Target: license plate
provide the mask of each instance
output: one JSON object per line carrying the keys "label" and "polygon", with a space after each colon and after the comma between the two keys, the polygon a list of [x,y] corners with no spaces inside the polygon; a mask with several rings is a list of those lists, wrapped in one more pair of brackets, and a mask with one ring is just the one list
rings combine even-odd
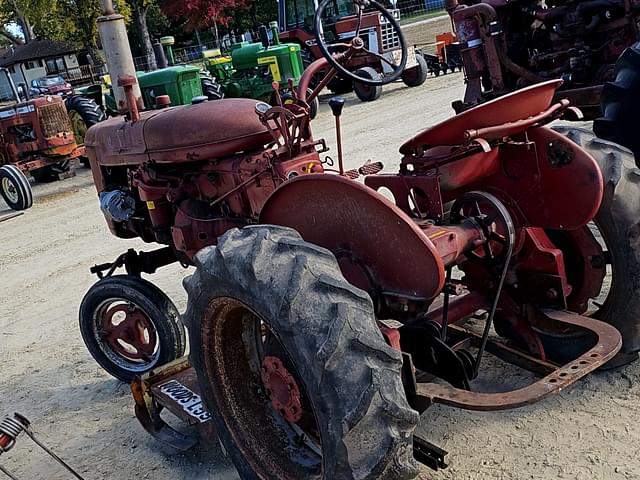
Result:
{"label": "license plate", "polygon": [[175,380],[170,380],[170,381],[160,386],[160,391],[176,403],[189,415],[201,423],[207,422],[211,419],[211,415],[204,407],[201,397],[182,384]]}

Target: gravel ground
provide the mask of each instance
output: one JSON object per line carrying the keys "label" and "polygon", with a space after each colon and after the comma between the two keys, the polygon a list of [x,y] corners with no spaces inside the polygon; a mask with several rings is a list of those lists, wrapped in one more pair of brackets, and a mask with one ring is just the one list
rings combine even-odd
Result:
{"label": "gravel ground", "polygon": [[[112,260],[129,247],[142,248],[141,242],[119,240],[110,235],[102,217],[88,170],[81,170],[76,178],[50,185],[35,185],[36,203],[24,216],[0,224],[0,416],[19,411],[31,418],[40,436],[88,479],[237,479],[236,473],[217,445],[201,447],[187,454],[178,454],[163,447],[143,431],[134,418],[128,387],[110,378],[95,364],[84,347],[77,326],[77,310],[83,295],[95,280],[88,272],[90,265]],[[489,413],[466,412],[439,406],[425,412],[419,430],[422,436],[450,451],[450,468],[438,474],[425,470],[422,479],[640,479],[640,431],[636,427],[640,412],[637,400],[640,389],[640,363],[615,372],[595,374],[551,399],[513,412]],[[388,86],[380,101],[362,105],[350,94],[343,118],[346,165],[356,168],[368,159],[383,161],[388,172],[397,168],[399,143],[451,114],[450,102],[461,97],[464,88],[461,74],[429,79],[424,87],[410,90],[401,85]],[[0,457],[0,463],[17,474],[17,478],[54,480],[69,479],[24,438],[13,451]],[[480,382],[493,388],[504,388],[530,381],[529,375],[489,361]],[[152,278],[183,310],[186,303],[180,280],[189,272],[174,266],[163,268]],[[333,121],[325,98],[318,118],[314,123],[315,135],[334,145]],[[0,200],[0,216],[7,208]]]}

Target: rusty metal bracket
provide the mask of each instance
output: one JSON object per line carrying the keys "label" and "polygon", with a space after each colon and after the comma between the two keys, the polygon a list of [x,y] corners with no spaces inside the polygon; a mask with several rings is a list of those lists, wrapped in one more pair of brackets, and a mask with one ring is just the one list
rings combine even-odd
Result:
{"label": "rusty metal bracket", "polygon": [[196,438],[176,431],[161,418],[160,413],[163,407],[156,402],[151,388],[152,382],[157,382],[190,368],[187,356],[162,366],[161,372],[151,371],[144,375],[135,379],[130,387],[135,401],[135,414],[142,427],[152,436],[161,442],[180,451],[186,451],[194,447],[199,442]]}
{"label": "rusty metal bracket", "polygon": [[606,323],[570,312],[554,310],[545,310],[544,313],[548,318],[561,324],[591,331],[597,336],[597,344],[591,349],[573,361],[557,369],[538,381],[524,388],[502,393],[490,393],[472,392],[448,386],[431,383],[421,383],[416,386],[416,399],[428,405],[438,403],[464,409],[482,411],[492,411],[517,408],[531,404],[558,392],[574,383],[607,362],[620,350],[622,343],[621,335],[617,329]]}
{"label": "rusty metal bracket", "polygon": [[433,470],[436,471],[447,468],[448,466],[445,461],[445,457],[449,453],[428,441],[414,434],[413,440],[414,458],[419,462]]}

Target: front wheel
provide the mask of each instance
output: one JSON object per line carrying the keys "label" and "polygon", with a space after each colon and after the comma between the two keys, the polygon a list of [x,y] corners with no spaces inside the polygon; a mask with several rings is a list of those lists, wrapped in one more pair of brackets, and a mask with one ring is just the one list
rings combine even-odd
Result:
{"label": "front wheel", "polygon": [[[315,96],[309,105],[309,116],[311,120],[315,119],[318,113],[319,109],[319,101],[318,96]],[[311,96],[310,95],[313,91],[312,89],[308,89],[307,92],[307,96]]]}
{"label": "front wheel", "polygon": [[180,321],[180,316],[174,304],[160,289],[144,279],[127,275],[119,275],[105,278],[93,285],[82,301],[79,314],[80,329],[85,345],[96,362],[110,374],[119,380],[129,383],[137,376],[147,372],[156,367],[177,359],[184,355],[186,344],[184,328]]}
{"label": "front wheel", "polygon": [[416,57],[417,65],[410,69],[405,70],[402,75],[402,79],[405,84],[409,87],[416,87],[424,84],[427,78],[428,72],[428,68],[427,63],[423,56],[417,53],[416,52]]}
{"label": "front wheel", "polygon": [[[353,84],[353,89],[356,95],[361,101],[366,102],[375,101],[381,96],[382,90],[382,86],[378,85],[377,86],[369,85],[354,81]],[[359,77],[368,78],[372,80],[377,80],[380,78],[380,74],[376,70],[371,67],[364,67],[355,71],[354,74]]]}
{"label": "front wheel", "polygon": [[401,354],[387,345],[377,326],[370,296],[346,282],[331,252],[303,241],[294,230],[273,226],[257,226],[232,230],[223,236],[217,246],[204,248],[196,257],[197,272],[184,281],[190,300],[186,316],[190,334],[191,358],[207,408],[211,412],[218,434],[242,479],[352,479],[371,478],[397,480],[414,478],[418,473],[413,457],[412,434],[419,415],[408,406],[401,379]]}
{"label": "front wheel", "polygon": [[5,165],[0,168],[0,193],[9,207],[14,210],[25,210],[29,208],[33,205],[33,195],[31,186],[26,176],[14,165]]}

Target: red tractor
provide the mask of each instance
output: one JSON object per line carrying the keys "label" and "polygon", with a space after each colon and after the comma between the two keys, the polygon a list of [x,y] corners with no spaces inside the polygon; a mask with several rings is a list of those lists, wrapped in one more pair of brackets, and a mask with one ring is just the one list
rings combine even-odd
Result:
{"label": "red tractor", "polygon": [[[100,123],[88,130],[86,145],[103,212],[113,235],[164,245],[150,252],[127,251],[114,262],[93,267],[101,279],[86,294],[79,312],[83,339],[95,359],[112,375],[132,384],[137,416],[145,429],[159,439],[183,450],[193,445],[193,439],[172,429],[159,415],[164,408],[203,432],[212,442],[218,437],[244,479],[412,479],[419,473],[416,460],[436,469],[444,467],[444,451],[413,433],[421,412],[436,402],[470,410],[499,410],[525,406],[557,393],[608,362],[618,365],[636,359],[640,343],[638,260],[621,231],[634,224],[640,193],[629,162],[613,165],[609,143],[556,132],[545,125],[569,112],[569,101],[553,99],[562,81],[548,81],[483,104],[420,133],[400,146],[400,172],[380,175],[380,164],[368,163],[358,170],[344,170],[340,142],[336,159],[328,159],[326,141],[312,137],[308,103],[335,75],[379,87],[402,76],[407,50],[387,78],[359,78],[345,65],[367,47],[357,36],[342,53],[330,55],[322,35],[315,38],[326,57],[313,62],[302,77],[295,102],[273,106],[249,99],[229,99],[139,113],[132,76],[118,79],[127,92],[129,115]],[[487,353],[540,375],[539,379],[522,389],[498,393],[481,392],[474,383]],[[183,320],[168,296],[141,276],[174,262],[196,269],[185,282],[189,306]],[[339,121],[345,101],[337,97],[331,101],[339,136]],[[368,3],[393,24],[393,16],[374,0]],[[308,98],[306,90],[315,75],[327,71]],[[471,315],[484,320],[479,329],[465,326]],[[181,320],[189,331],[190,356],[183,359],[187,337]],[[324,14],[326,0],[316,10],[316,23]],[[582,140],[592,153],[581,148],[572,140]],[[113,275],[122,266],[128,274]]]}
{"label": "red tractor", "polygon": [[[639,40],[640,4],[634,1],[616,0],[555,0],[544,2],[533,0],[481,0],[447,0],[445,5],[451,16],[459,43],[466,80],[465,99],[454,103],[454,109],[459,112],[478,104],[532,84],[554,79],[563,79],[563,84],[556,98],[567,98],[581,109],[589,120],[600,116],[603,84],[616,79],[615,63],[625,49]],[[616,96],[615,87],[605,96],[605,100]],[[631,53],[625,63],[636,61]],[[624,81],[618,87],[628,91]],[[613,129],[608,128],[609,136],[613,136]],[[635,117],[626,119],[632,123]]]}
{"label": "red tractor", "polygon": [[[36,181],[50,181],[73,174],[71,163],[74,159],[84,155],[84,148],[77,144],[71,122],[63,98],[56,96],[44,96],[35,99],[0,108],[0,193],[9,207],[15,210],[22,210],[30,208],[33,202],[31,187],[25,174],[30,173]],[[14,88],[15,98],[19,97]]]}
{"label": "red tractor", "polygon": [[[382,16],[374,9],[370,9],[361,16],[356,15],[357,11],[352,1],[334,0],[326,3],[322,19],[315,15],[320,3],[316,0],[289,0],[279,2],[279,25],[281,32],[280,37],[283,42],[300,44],[305,69],[316,59],[322,58],[324,54],[314,32],[321,32],[328,48],[334,51],[344,50],[346,45],[354,38],[358,37],[362,39],[366,48],[351,57],[345,64],[360,77],[371,79],[392,75],[393,71],[392,64],[399,59],[403,47],[400,42],[398,22],[400,18],[400,10],[391,10],[392,16],[387,17]],[[373,101],[379,98],[382,92],[382,85],[373,85],[355,81],[342,75],[337,75],[328,85],[329,89],[336,94],[343,94],[353,90],[361,101]],[[407,61],[400,79],[409,87],[421,86],[426,80],[428,72],[427,62],[421,54],[416,52],[414,46],[407,46]]]}

